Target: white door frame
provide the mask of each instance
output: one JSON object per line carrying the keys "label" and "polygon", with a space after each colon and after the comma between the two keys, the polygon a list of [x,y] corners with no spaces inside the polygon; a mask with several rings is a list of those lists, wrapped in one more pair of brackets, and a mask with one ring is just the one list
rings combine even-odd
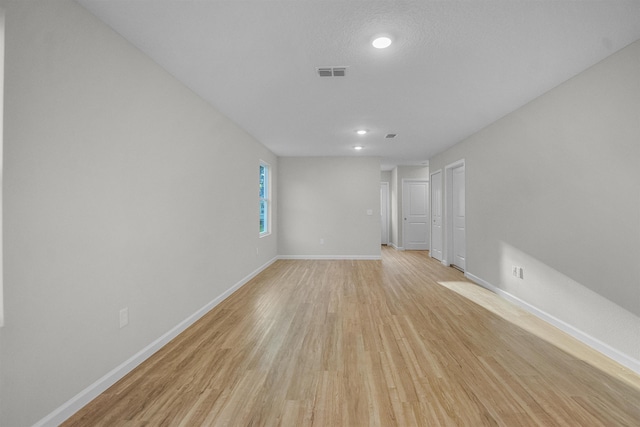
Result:
{"label": "white door frame", "polygon": [[444,265],[451,266],[453,259],[453,199],[452,194],[453,170],[461,166],[465,166],[465,159],[461,159],[444,167],[445,174],[444,175],[445,180],[444,191],[444,223],[443,256],[442,262]]}
{"label": "white door frame", "polygon": [[[408,249],[406,234],[407,232],[406,222],[407,214],[405,211],[407,200],[405,200],[405,193],[404,189],[406,183],[416,182],[425,183],[429,189],[429,180],[425,179],[402,179],[402,186],[401,188],[402,196],[401,217],[402,221],[402,246],[404,250]],[[427,213],[426,217],[427,225],[427,229],[426,248],[417,250],[429,250],[430,244],[430,225],[428,222],[430,217],[429,196],[429,191],[428,189],[425,202],[427,205]]]}
{"label": "white door frame", "polygon": [[[389,182],[381,182],[381,192],[384,193],[386,192],[386,205],[381,207],[381,223],[382,231],[386,230],[386,236],[382,236],[381,240],[383,244],[389,245],[389,241],[390,217],[390,201],[389,196],[390,198],[389,187]],[[383,223],[383,221],[386,217],[386,224]]]}
{"label": "white door frame", "polygon": [[[441,217],[440,232],[440,247],[441,255],[439,260],[435,255],[433,250],[434,246],[433,242],[434,240],[434,230],[433,226],[434,220],[432,215],[434,206],[432,194],[434,189],[433,184],[434,181],[433,178],[435,175],[440,174],[440,198],[442,199],[443,195],[442,186],[443,181],[442,178],[442,169],[438,169],[437,171],[430,173],[429,189],[430,217],[430,225],[431,229],[430,240],[430,256],[442,262],[445,257],[444,253],[444,238],[443,234],[444,210],[440,213]],[[440,206],[443,207],[443,200],[440,200]]]}

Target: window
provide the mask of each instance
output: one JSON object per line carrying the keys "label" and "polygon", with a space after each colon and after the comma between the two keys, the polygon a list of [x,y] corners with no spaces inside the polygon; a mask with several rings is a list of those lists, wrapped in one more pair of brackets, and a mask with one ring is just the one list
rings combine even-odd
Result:
{"label": "window", "polygon": [[259,210],[259,230],[260,236],[264,236],[270,234],[270,169],[269,165],[261,161],[259,168],[259,201],[260,205]]}

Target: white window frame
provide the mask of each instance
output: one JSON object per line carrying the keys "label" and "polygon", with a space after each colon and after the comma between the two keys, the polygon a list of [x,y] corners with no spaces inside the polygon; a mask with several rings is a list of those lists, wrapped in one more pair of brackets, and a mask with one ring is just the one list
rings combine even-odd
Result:
{"label": "white window frame", "polygon": [[[263,237],[267,236],[271,234],[271,165],[268,163],[260,160],[259,165],[259,186],[260,184],[260,169],[263,168],[265,169],[265,186],[264,197],[259,194],[259,211],[258,209],[259,221],[262,215],[261,209],[263,205],[265,206],[266,214],[265,222],[264,227],[265,227],[264,231],[259,229],[259,236]],[[260,228],[260,220],[259,222],[259,226]]]}

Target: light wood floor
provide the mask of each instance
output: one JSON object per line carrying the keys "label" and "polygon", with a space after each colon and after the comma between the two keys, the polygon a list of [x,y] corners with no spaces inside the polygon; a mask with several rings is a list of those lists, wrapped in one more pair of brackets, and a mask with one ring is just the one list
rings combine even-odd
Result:
{"label": "light wood floor", "polygon": [[64,426],[497,426],[640,426],[640,385],[638,377],[547,326],[550,335],[564,343],[564,350],[549,343],[542,325],[533,328],[542,338],[505,319],[511,314],[522,317],[522,313],[467,283],[462,274],[431,260],[426,252],[399,252],[384,247],[382,261],[320,261],[280,260],[231,296],[168,345],[71,418]]}

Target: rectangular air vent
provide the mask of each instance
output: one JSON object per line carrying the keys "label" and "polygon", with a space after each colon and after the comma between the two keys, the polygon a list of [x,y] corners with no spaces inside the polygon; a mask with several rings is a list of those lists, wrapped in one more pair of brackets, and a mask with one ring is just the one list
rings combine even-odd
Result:
{"label": "rectangular air vent", "polygon": [[322,77],[345,77],[346,75],[346,71],[347,67],[342,66],[340,67],[319,67],[316,69],[319,76]]}
{"label": "rectangular air vent", "polygon": [[398,135],[394,133],[388,133],[390,134],[386,134],[385,137],[387,139],[392,139],[396,137]]}

